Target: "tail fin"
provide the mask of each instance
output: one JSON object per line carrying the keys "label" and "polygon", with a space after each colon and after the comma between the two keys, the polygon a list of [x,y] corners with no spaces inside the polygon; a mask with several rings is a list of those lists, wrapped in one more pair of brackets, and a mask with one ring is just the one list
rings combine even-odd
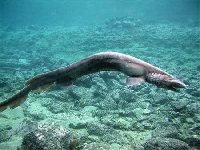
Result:
{"label": "tail fin", "polygon": [[2,102],[0,102],[0,112],[1,112],[8,108],[9,106],[12,110],[13,109],[19,106],[23,103],[24,103],[24,102],[26,99],[28,95],[28,94],[25,95],[16,99],[15,98],[16,94],[11,97]]}
{"label": "tail fin", "polygon": [[0,103],[0,112],[1,112],[8,108],[9,106],[11,109],[15,108],[23,103],[24,103],[24,102],[26,99],[28,95],[28,94],[32,89],[32,87],[31,86],[27,86],[25,87],[21,90],[7,99],[1,102]]}
{"label": "tail fin", "polygon": [[[25,101],[27,97],[29,92],[33,90],[33,92],[38,93],[49,88],[53,83],[54,82],[47,83],[43,83],[45,84],[41,85],[43,81],[39,82],[35,82],[42,78],[46,76],[45,75],[48,73],[44,73],[39,75],[33,77],[33,78],[30,79],[25,83],[26,87],[25,87],[17,93],[5,100],[1,102],[0,103],[0,112],[4,111],[8,107],[10,107],[12,109],[20,105]],[[39,83],[39,87],[38,85]]]}

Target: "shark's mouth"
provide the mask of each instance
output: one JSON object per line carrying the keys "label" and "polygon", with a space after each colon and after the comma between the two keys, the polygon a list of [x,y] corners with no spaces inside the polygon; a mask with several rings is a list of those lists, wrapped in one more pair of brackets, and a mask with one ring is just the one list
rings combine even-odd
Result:
{"label": "shark's mouth", "polygon": [[172,77],[167,75],[163,75],[158,73],[148,73],[148,75],[146,77],[146,81],[150,83],[154,84],[159,87],[162,88],[163,88],[177,92],[181,91],[180,90],[179,88],[183,88],[182,87],[179,82],[181,81],[175,79],[175,78]]}
{"label": "shark's mouth", "polygon": [[180,88],[179,88],[172,86],[167,86],[169,87],[165,87],[168,89],[176,92],[180,92]]}

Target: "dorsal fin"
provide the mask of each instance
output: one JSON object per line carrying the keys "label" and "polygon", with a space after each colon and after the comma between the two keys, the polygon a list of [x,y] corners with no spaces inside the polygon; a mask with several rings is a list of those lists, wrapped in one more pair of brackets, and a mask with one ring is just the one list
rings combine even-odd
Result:
{"label": "dorsal fin", "polygon": [[40,74],[38,75],[37,75],[30,79],[26,81],[25,85],[29,85],[37,80],[43,76],[45,74]]}

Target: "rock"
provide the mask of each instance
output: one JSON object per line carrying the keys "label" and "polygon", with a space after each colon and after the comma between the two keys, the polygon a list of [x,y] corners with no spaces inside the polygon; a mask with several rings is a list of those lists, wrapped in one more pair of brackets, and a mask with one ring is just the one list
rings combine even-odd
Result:
{"label": "rock", "polygon": [[178,130],[173,126],[166,126],[168,127],[162,126],[164,127],[158,127],[152,131],[152,137],[155,138],[159,137],[176,138],[178,137]]}
{"label": "rock", "polygon": [[180,111],[184,110],[186,107],[188,103],[188,101],[186,100],[179,100],[177,101],[173,101],[170,103],[174,110],[179,112]]}
{"label": "rock", "polygon": [[200,97],[200,90],[198,90],[194,92],[193,91],[192,96],[196,97]]}
{"label": "rock", "polygon": [[2,88],[8,86],[8,83],[6,81],[2,81],[1,79],[0,84],[1,89]]}
{"label": "rock", "polygon": [[5,126],[0,126],[0,143],[3,142],[4,142],[8,140],[9,140],[12,135],[12,131],[11,133],[12,127],[8,125]]}
{"label": "rock", "polygon": [[199,109],[200,105],[198,102],[199,101],[192,103],[191,103],[187,105],[187,113],[191,115],[191,116],[195,116],[193,115],[198,114]]}
{"label": "rock", "polygon": [[[58,101],[54,101],[52,100],[50,101],[46,101],[42,103],[44,104],[41,104],[47,108],[47,109],[53,113],[57,114],[58,113],[63,113],[68,111],[67,108],[67,104],[63,102]],[[45,118],[43,117],[41,116],[41,118]]]}
{"label": "rock", "polygon": [[16,133],[19,135],[23,135],[23,136],[27,134],[28,133],[32,132],[33,131],[37,128],[38,125],[37,122],[35,122],[29,119],[25,118],[20,124],[16,130]]}
{"label": "rock", "polygon": [[185,139],[185,140],[188,144],[189,146],[194,147],[198,149],[200,149],[200,137],[198,136],[192,136]]}
{"label": "rock", "polygon": [[142,125],[145,130],[152,130],[154,127],[151,122],[150,124],[148,121],[144,121],[143,120]]}
{"label": "rock", "polygon": [[[74,101],[75,108],[76,107],[84,107],[86,105],[93,105],[90,103],[93,96],[93,94],[91,90],[91,88],[87,88],[80,86],[81,87],[73,85],[73,87],[68,89],[67,92],[67,94],[70,96],[68,97]],[[80,102],[83,101],[85,102]]]}
{"label": "rock", "polygon": [[163,138],[159,137],[157,138],[153,138],[148,140],[144,145],[144,149],[147,150],[189,150],[189,148],[188,144],[184,142],[177,139],[169,138]]}
{"label": "rock", "polygon": [[197,71],[199,71],[200,73],[200,65],[199,65],[196,67]]}
{"label": "rock", "polygon": [[194,118],[187,118],[185,119],[188,124],[194,124],[196,122],[192,119]]}
{"label": "rock", "polygon": [[118,108],[118,106],[115,100],[114,100],[110,97],[108,96],[104,99],[98,99],[99,103],[94,104],[94,106],[98,107],[103,110],[113,110]]}
{"label": "rock", "polygon": [[107,28],[115,28],[128,29],[132,29],[132,28],[141,26],[142,24],[140,20],[130,17],[120,17],[122,18],[118,18],[110,19],[106,20],[106,21],[105,23]]}
{"label": "rock", "polygon": [[131,110],[119,110],[118,113],[119,116],[122,117],[130,117],[134,115],[133,111]]}
{"label": "rock", "polygon": [[38,126],[35,130],[25,135],[22,142],[21,146],[22,150],[32,150],[39,149],[45,150],[64,149],[71,149],[71,150],[75,149],[77,143],[77,139],[73,136],[72,136],[71,132],[58,125],[54,124],[56,123],[52,123],[50,124],[42,124]]}
{"label": "rock", "polygon": [[121,145],[117,144],[118,143],[113,143],[110,145],[110,149],[108,150],[120,150],[121,149]]}
{"label": "rock", "polygon": [[76,123],[70,123],[69,126],[70,128],[77,129],[82,129],[86,128],[87,124],[87,123],[78,122]]}
{"label": "rock", "polygon": [[0,132],[7,130],[11,130],[13,128],[11,126],[7,125],[5,126],[0,126]]}
{"label": "rock", "polygon": [[143,113],[144,115],[148,115],[152,112],[148,109],[144,109]]}
{"label": "rock", "polygon": [[100,142],[93,142],[91,143],[86,143],[84,147],[83,148],[83,149],[88,150],[109,150],[109,148],[110,146],[104,143]]}
{"label": "rock", "polygon": [[79,80],[74,82],[73,84],[77,86],[81,86],[86,88],[90,88],[92,85],[92,81],[90,77],[91,76],[84,76]]}
{"label": "rock", "polygon": [[124,90],[124,91],[119,93],[120,95],[119,94],[120,98],[121,98],[125,101],[129,103],[131,102],[135,102],[135,97],[133,96],[135,96],[132,92],[131,90]]}
{"label": "rock", "polygon": [[187,93],[195,97],[200,97],[200,90],[199,90],[195,88],[189,88],[185,90]]}
{"label": "rock", "polygon": [[87,130],[89,134],[94,135],[96,135],[101,136],[105,134],[109,131],[108,127],[102,124],[98,123],[89,123],[87,126]]}

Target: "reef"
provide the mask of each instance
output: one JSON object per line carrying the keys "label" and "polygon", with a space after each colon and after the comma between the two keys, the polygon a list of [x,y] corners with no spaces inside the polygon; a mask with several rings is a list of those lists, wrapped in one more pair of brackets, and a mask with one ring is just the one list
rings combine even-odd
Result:
{"label": "reef", "polygon": [[105,24],[107,28],[113,29],[116,28],[127,29],[131,29],[135,27],[140,27],[142,26],[142,22],[138,19],[132,18],[134,17],[123,17],[119,18],[115,18],[106,20]]}

